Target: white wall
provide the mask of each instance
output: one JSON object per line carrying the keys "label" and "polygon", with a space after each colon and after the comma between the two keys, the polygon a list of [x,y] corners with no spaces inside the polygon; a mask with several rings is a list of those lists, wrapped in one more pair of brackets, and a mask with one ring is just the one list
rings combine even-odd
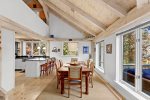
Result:
{"label": "white wall", "polygon": [[[63,40],[62,42],[60,41],[51,41],[50,44],[50,57],[56,57],[58,59],[62,59],[64,63],[66,63],[70,62],[72,57],[67,57],[62,55],[62,54]],[[79,61],[84,61],[88,60],[89,56],[89,54],[83,54],[83,46],[89,46],[89,53],[91,53],[91,42],[87,41],[83,41],[81,42],[82,41],[78,42],[78,50],[79,48],[78,52],[79,50],[78,54],[80,54],[74,58],[78,58]],[[60,49],[60,52],[59,52],[55,53],[57,52],[52,52],[52,51],[55,46],[57,49]]]}
{"label": "white wall", "polygon": [[84,38],[84,37],[83,33],[80,32],[73,27],[71,26],[63,20],[51,13],[50,12],[49,16],[50,34],[54,35],[54,37],[59,38],[63,38],[67,39],[65,38],[70,39],[68,38],[75,39],[79,39]]}
{"label": "white wall", "polygon": [[8,91],[12,89],[13,87],[14,89],[15,83],[15,32],[5,29],[2,28],[1,31],[2,44],[1,55],[1,60],[0,73],[1,81],[0,79],[1,84],[0,82],[0,87],[2,88],[6,91]]}
{"label": "white wall", "polygon": [[24,0],[0,0],[0,16],[2,16],[7,18],[27,28],[28,29],[32,30],[34,32],[43,36],[45,36],[49,34],[49,28],[34,12],[22,1]]}
{"label": "white wall", "polygon": [[[96,71],[107,81],[117,90],[128,100],[139,100],[139,96],[137,96],[131,95],[135,93],[132,93],[125,90],[127,89],[125,89],[120,85],[115,82],[116,78],[116,54],[120,52],[116,52],[116,34],[129,29],[136,26],[146,22],[149,21],[150,21],[150,14],[149,14],[145,16],[144,16],[133,22],[128,24],[117,30],[116,31],[115,33],[111,33],[113,34],[109,36],[104,38],[100,38],[95,41],[97,42],[103,40],[104,40],[105,47],[104,62],[104,73],[97,69],[99,68],[96,68]],[[108,44],[112,44],[112,54],[106,54],[106,45]],[[98,67],[97,65],[96,67]],[[142,98],[141,100],[143,100]]]}

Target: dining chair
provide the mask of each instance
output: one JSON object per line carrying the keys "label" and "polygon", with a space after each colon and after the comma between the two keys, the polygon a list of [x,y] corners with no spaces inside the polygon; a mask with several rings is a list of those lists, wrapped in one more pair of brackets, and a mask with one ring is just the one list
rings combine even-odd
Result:
{"label": "dining chair", "polygon": [[87,67],[90,68],[90,66],[91,60],[89,58],[87,61]]}
{"label": "dining chair", "polygon": [[45,75],[45,74],[48,75],[48,64],[46,63],[41,65],[40,66],[40,76]]}
{"label": "dining chair", "polygon": [[54,57],[52,57],[51,60],[51,71],[53,71],[54,70],[56,58]]}
{"label": "dining chair", "polygon": [[68,73],[68,99],[70,96],[70,86],[73,85],[80,85],[80,96],[82,99],[82,67],[78,66],[71,66],[67,68],[69,69]]}
{"label": "dining chair", "polygon": [[94,68],[94,64],[93,60],[90,64],[90,69],[91,71],[89,77],[89,82],[91,83],[92,89],[93,87],[93,78]]}
{"label": "dining chair", "polygon": [[60,67],[64,66],[63,65],[63,62],[60,58],[59,63],[60,61]]}
{"label": "dining chair", "polygon": [[62,66],[60,66],[60,61],[59,60],[55,60],[56,73],[57,81],[57,90],[60,84],[60,73],[58,73],[58,69]]}
{"label": "dining chair", "polygon": [[51,66],[52,68],[51,63],[51,58],[47,59],[46,61],[48,69],[48,73],[50,74],[52,70]]}

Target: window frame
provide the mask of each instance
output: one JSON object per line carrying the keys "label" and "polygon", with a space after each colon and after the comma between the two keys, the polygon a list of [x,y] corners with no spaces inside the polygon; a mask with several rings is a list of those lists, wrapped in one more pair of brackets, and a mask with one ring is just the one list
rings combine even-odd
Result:
{"label": "window frame", "polygon": [[[105,43],[104,43],[104,40],[102,40],[96,43],[96,51],[98,51],[96,52],[96,58],[97,60],[96,60],[96,64],[98,69],[102,72],[104,73],[104,59],[105,59]],[[101,54],[101,52],[102,52],[102,55],[101,56],[103,56],[103,57],[101,57],[102,59],[100,59],[100,54]],[[103,43],[103,45],[101,46],[101,43]],[[100,63],[101,63],[101,65],[103,65],[103,66],[100,66]],[[100,48],[103,47],[102,49]],[[103,52],[101,50],[103,50]],[[100,60],[102,60],[100,61]],[[101,49],[101,50],[100,49]]]}
{"label": "window frame", "polygon": [[[122,34],[117,35],[116,40],[116,45],[116,46],[120,47],[118,49],[117,47],[115,48],[119,50],[116,50],[120,52],[119,57],[116,57],[116,60],[118,67],[117,65],[116,71],[116,82],[122,83],[121,84],[126,86],[141,96],[147,99],[150,99],[150,96],[142,91],[142,51],[143,53],[142,48],[142,29],[147,27],[150,26],[150,22],[149,24],[143,24],[138,26],[140,27],[136,27],[121,33]],[[135,51],[136,49],[135,54],[136,54],[135,58],[136,56],[135,61],[135,87],[131,85],[125,81],[123,79],[123,45],[122,47],[123,43],[123,36],[126,34],[132,33],[130,32],[134,32],[136,37],[136,47]],[[118,63],[117,61],[118,59],[119,61]],[[120,69],[117,70],[117,68],[118,68]],[[121,43],[117,43],[117,42],[119,42]],[[118,38],[118,41],[117,40]]]}
{"label": "window frame", "polygon": [[[137,35],[136,37],[136,30],[135,29],[133,30],[127,31],[126,33],[122,34],[121,33],[120,39],[121,37],[120,41],[121,45],[120,46],[121,50],[120,51],[121,55],[121,59],[120,63],[121,61],[120,65],[121,63],[120,68],[121,66],[120,71],[120,76],[119,74],[120,78],[120,82],[128,87],[133,90],[135,90],[136,86],[136,82],[135,81],[135,86],[130,85],[130,84],[123,80],[123,64],[124,66],[123,61],[123,36],[131,33],[134,32],[135,36],[135,40],[136,40]],[[135,55],[135,75],[136,77],[136,69],[137,71],[136,65],[136,61],[137,63],[136,58],[137,58]],[[137,51],[137,46],[136,41],[135,42],[135,47],[136,45],[135,50],[136,50],[135,53],[136,55]],[[135,78],[135,79],[136,79],[137,78]]]}
{"label": "window frame", "polygon": [[138,28],[138,32],[140,41],[139,40],[140,53],[139,52],[140,58],[139,59],[140,63],[139,64],[141,67],[139,67],[139,71],[138,71],[140,78],[138,80],[138,85],[139,83],[138,89],[139,89],[138,93],[146,98],[150,99],[150,95],[147,94],[142,91],[142,53],[143,53],[142,46],[142,40],[143,42],[142,37],[142,29],[147,27],[150,26],[150,24],[146,24]]}

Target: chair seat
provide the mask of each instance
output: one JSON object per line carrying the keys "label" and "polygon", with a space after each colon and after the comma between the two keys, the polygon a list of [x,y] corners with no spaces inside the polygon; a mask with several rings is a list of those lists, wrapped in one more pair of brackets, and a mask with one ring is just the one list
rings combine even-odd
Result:
{"label": "chair seat", "polygon": [[72,80],[68,82],[70,82],[70,84],[77,84],[81,83],[81,80]]}

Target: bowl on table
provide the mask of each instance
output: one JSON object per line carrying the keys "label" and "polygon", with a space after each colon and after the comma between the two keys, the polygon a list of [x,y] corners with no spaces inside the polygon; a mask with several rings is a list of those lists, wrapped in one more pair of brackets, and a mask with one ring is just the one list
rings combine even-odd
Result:
{"label": "bowl on table", "polygon": [[78,66],[80,64],[76,62],[71,62],[70,65],[73,66]]}

